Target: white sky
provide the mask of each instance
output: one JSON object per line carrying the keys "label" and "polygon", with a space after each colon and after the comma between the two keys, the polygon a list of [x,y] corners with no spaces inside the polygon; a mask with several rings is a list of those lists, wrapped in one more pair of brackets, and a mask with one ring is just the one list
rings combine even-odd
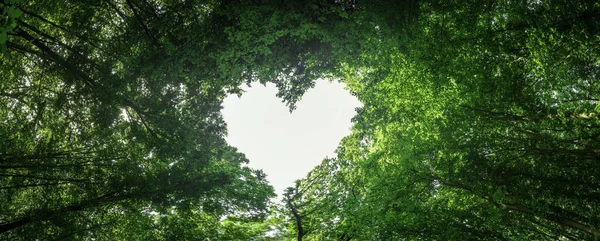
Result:
{"label": "white sky", "polygon": [[227,97],[224,101],[223,115],[228,127],[228,133],[227,140],[229,144],[238,148],[250,161],[249,166],[256,169],[261,169],[265,172],[270,183],[275,187],[276,192],[280,197],[286,187],[293,186],[293,180],[302,178],[315,166],[319,164],[327,156],[333,156],[340,140],[350,133],[351,119],[355,114],[355,108],[360,106],[360,102],[347,91],[342,83],[323,81],[319,80],[313,89],[309,90],[297,105],[297,109],[290,114],[288,108],[275,95],[277,91],[276,86],[255,84],[244,93],[240,99],[234,95]]}

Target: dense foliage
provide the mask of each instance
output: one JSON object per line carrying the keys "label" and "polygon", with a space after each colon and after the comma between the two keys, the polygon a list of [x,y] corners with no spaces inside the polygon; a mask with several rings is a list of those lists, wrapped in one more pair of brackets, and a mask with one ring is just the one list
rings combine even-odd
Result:
{"label": "dense foliage", "polygon": [[[225,142],[225,126],[220,113],[222,98],[229,93],[240,93],[239,85],[256,81],[276,83],[281,90],[280,95],[291,107],[328,64],[315,35],[326,30],[311,26],[337,16],[326,6],[291,4],[266,1],[262,4],[239,1],[95,1],[2,1],[0,97],[0,237],[4,240],[68,239],[127,240],[221,239],[235,234],[237,238],[264,236],[269,227],[261,222],[265,217],[268,200],[275,195],[263,172],[246,167],[248,160]],[[305,16],[319,14],[320,19]]]}
{"label": "dense foliage", "polygon": [[[600,3],[593,1],[413,1],[321,1],[105,0],[35,1],[5,0],[1,4],[0,37],[0,240],[282,240],[600,240],[600,80]],[[268,205],[274,194],[263,173],[246,167],[247,158],[225,142],[226,126],[220,113],[222,99],[228,94],[241,94],[240,85],[271,82],[279,88],[279,95],[291,109],[318,77],[342,81],[364,106],[357,110],[352,133],[341,141],[336,158],[327,159],[285,192],[281,205]]]}
{"label": "dense foliage", "polygon": [[365,47],[340,64],[341,78],[364,104],[354,119],[353,133],[341,141],[336,158],[325,160],[294,187],[294,216],[288,211],[288,231],[291,237],[300,229],[295,220],[302,219],[302,238],[309,240],[594,240],[600,239],[600,137],[600,80],[600,36],[598,30],[600,19],[600,3],[592,1],[424,1],[402,20],[393,17],[398,8],[376,8],[377,4],[363,6],[365,11],[353,15],[360,27],[373,28],[370,35],[358,35],[356,44]]}

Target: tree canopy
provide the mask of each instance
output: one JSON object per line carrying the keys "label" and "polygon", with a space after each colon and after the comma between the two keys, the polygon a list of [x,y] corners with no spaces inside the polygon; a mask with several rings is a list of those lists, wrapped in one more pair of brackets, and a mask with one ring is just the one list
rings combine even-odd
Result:
{"label": "tree canopy", "polygon": [[[359,32],[352,41],[360,49],[352,56],[338,62],[339,76],[364,105],[354,119],[353,133],[341,141],[336,158],[326,159],[294,187],[294,199],[284,197],[284,201],[292,200],[295,205],[285,210],[289,239],[300,240],[294,234],[306,240],[512,240],[596,240],[600,237],[599,188],[597,176],[600,171],[598,100],[600,86],[597,77],[600,70],[598,25],[600,5],[596,2],[548,1],[438,1],[420,1],[414,9],[409,2],[382,3],[376,1],[363,4],[351,17]],[[399,9],[407,12],[398,16]]]}
{"label": "tree canopy", "polygon": [[[464,240],[600,240],[600,80],[600,3],[593,1],[424,1],[268,0],[246,1],[89,0],[45,1],[4,0],[1,5],[0,37],[0,238],[8,240]],[[248,159],[225,141],[226,125],[220,114],[222,99],[229,94],[242,94],[241,85],[273,83],[279,88],[278,96],[292,109],[319,77],[342,82],[363,103],[353,121],[352,133],[341,141],[335,158],[328,158],[286,191],[280,204],[269,203],[275,195],[263,172],[247,167]]]}
{"label": "tree canopy", "polygon": [[[268,200],[275,195],[263,172],[246,167],[248,160],[225,142],[226,126],[220,114],[221,100],[229,93],[240,93],[239,85],[259,80],[276,83],[281,88],[280,95],[292,108],[297,99],[323,71],[327,59],[317,50],[327,46],[315,43],[316,34],[325,30],[310,26],[336,16],[308,11],[320,7],[289,4],[206,1],[126,1],[3,1],[2,6],[3,15],[0,100],[1,104],[0,183],[1,202],[0,235],[10,240],[55,239],[170,239],[171,229],[184,229],[192,235],[202,235],[215,240],[224,229],[243,230],[244,225],[264,218]],[[311,19],[303,16],[318,13],[325,19]],[[220,222],[223,217],[238,220],[229,224]]]}

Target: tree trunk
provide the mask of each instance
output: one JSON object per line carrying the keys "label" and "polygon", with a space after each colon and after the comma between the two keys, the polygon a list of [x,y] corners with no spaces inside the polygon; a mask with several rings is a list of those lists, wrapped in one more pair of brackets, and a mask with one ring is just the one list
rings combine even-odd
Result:
{"label": "tree trunk", "polygon": [[[46,215],[40,218],[44,220],[47,220],[51,218],[64,213],[80,211],[87,207],[109,203],[124,200],[131,197],[127,195],[123,196],[115,196],[116,192],[111,192],[93,199],[88,200],[84,201],[61,208],[54,211],[50,215]],[[7,232],[34,222],[37,218],[33,216],[28,217],[24,217],[15,221],[0,225],[0,233]]]}
{"label": "tree trunk", "polygon": [[[543,219],[554,222],[558,224],[579,230],[592,235],[596,238],[600,238],[600,230],[591,226],[570,218],[550,213],[541,213],[523,205],[515,204],[502,203],[498,202],[488,195],[481,195],[480,197],[501,208],[506,210],[510,210],[519,212],[527,214]],[[462,189],[470,192],[477,195],[472,188],[464,184],[459,183],[454,181],[444,180],[438,177],[434,174],[425,174],[424,176],[428,178],[433,180],[437,180],[444,185],[448,186]]]}
{"label": "tree trunk", "polygon": [[299,241],[303,241],[302,240],[304,233],[302,225],[301,217],[298,211],[291,202],[291,199],[287,199],[287,203],[290,208],[292,213],[296,220],[296,224],[298,232],[297,236],[297,240]]}
{"label": "tree trunk", "polygon": [[600,237],[600,230],[572,219],[565,217],[559,216],[554,214],[544,213],[537,212],[525,206],[516,204],[509,204],[493,202],[498,206],[502,208],[507,210],[511,210],[520,212],[525,213],[560,224],[566,226],[583,231],[587,233],[592,235],[597,238]]}

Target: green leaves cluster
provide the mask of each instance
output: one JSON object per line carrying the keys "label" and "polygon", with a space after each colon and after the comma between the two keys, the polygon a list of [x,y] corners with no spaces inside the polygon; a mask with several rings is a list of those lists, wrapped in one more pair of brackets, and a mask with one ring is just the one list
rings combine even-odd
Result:
{"label": "green leaves cluster", "polygon": [[[0,28],[0,166],[0,238],[11,240],[172,240],[176,239],[235,240],[463,240],[595,240],[600,236],[599,129],[600,59],[599,4],[593,1],[366,1],[174,1],[152,0],[103,1],[42,1],[3,1]],[[336,157],[325,160],[287,192],[282,205],[274,205],[270,217],[267,211],[273,192],[263,172],[246,167],[247,158],[225,142],[226,125],[220,114],[222,98],[229,94],[242,94],[241,84],[273,82],[279,89],[278,95],[292,109],[303,93],[322,77],[343,81],[364,106],[358,109],[352,133],[341,141]]]}
{"label": "green leaves cluster", "polygon": [[[392,3],[374,1],[359,5],[360,11],[351,16],[355,28],[363,30],[352,39],[356,47],[337,63],[340,77],[363,104],[354,120],[353,133],[341,141],[337,158],[325,160],[300,182],[303,218],[309,230],[303,238],[307,240],[534,240],[593,240],[600,237],[598,165],[599,154],[598,83],[598,17],[599,4],[590,2],[544,1],[518,3],[506,1],[421,1],[400,18],[384,8]],[[413,6],[407,1],[399,4]]]}
{"label": "green leaves cluster", "polygon": [[61,240],[109,240],[238,239],[263,238],[269,227],[263,223],[269,199],[275,195],[263,172],[246,167],[248,160],[225,142],[226,126],[220,114],[221,100],[229,93],[241,93],[240,85],[257,81],[277,83],[280,95],[292,108],[303,92],[313,85],[313,79],[326,74],[329,58],[319,50],[328,48],[323,41],[326,26],[317,25],[340,17],[333,9],[341,4],[313,2],[306,4],[271,1],[157,1],[151,0],[85,1],[51,1],[3,2],[0,45],[7,50],[0,53],[0,119],[0,235],[1,239],[16,240],[52,239]]}
{"label": "green leaves cluster", "polygon": [[13,32],[13,30],[17,25],[17,19],[24,13],[18,8],[18,4],[23,2],[20,0],[7,0],[2,3],[2,13],[0,16],[0,53],[6,51],[6,43],[9,38],[8,34]]}

